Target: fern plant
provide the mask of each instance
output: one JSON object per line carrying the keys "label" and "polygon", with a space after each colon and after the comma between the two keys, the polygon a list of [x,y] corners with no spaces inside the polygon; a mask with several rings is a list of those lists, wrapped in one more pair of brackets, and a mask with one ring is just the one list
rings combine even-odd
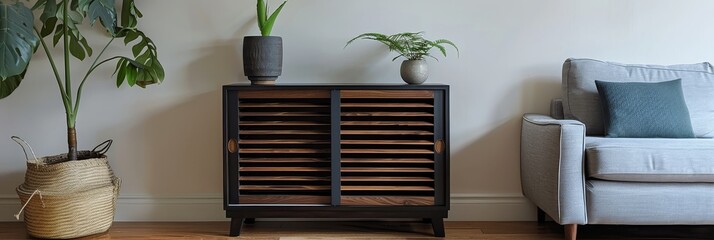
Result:
{"label": "fern plant", "polygon": [[[7,97],[19,86],[24,77],[33,54],[41,47],[47,56],[58,87],[59,93],[66,115],[68,142],[68,160],[77,160],[76,122],[84,87],[90,76],[97,68],[106,63],[116,61],[116,83],[118,88],[125,82],[130,86],[138,86],[143,88],[151,84],[160,83],[164,78],[164,70],[158,59],[157,48],[153,41],[137,28],[137,23],[142,14],[136,7],[134,0],[124,0],[120,11],[115,8],[115,0],[37,0],[31,8],[16,0],[3,0],[0,4],[0,99]],[[81,61],[92,57],[94,52],[78,27],[87,19],[92,26],[99,21],[110,37],[100,52],[95,55],[92,63],[77,86],[72,84],[73,77],[71,73],[72,57]],[[103,57],[106,50],[116,39],[122,39],[125,45],[132,43],[132,57],[125,56]],[[55,63],[56,59],[49,48],[59,45],[63,51],[62,56],[64,70],[62,73]],[[34,11],[41,13],[36,20]],[[47,42],[44,38],[50,38],[52,42]],[[39,27],[34,24],[37,19]]]}
{"label": "fern plant", "polygon": [[401,57],[403,57],[408,60],[422,60],[426,57],[430,57],[438,61],[437,58],[430,54],[430,52],[433,48],[437,48],[446,58],[447,52],[446,46],[452,46],[457,52],[459,55],[459,48],[452,42],[445,39],[440,39],[432,41],[428,40],[423,37],[423,32],[406,32],[392,35],[388,35],[377,33],[364,33],[348,41],[345,47],[349,46],[350,44],[359,39],[374,40],[385,44],[389,49],[391,51],[397,52],[399,55],[393,58],[392,62]]}
{"label": "fern plant", "polygon": [[262,36],[270,36],[275,22],[277,18],[287,1],[283,2],[272,14],[268,15],[269,9],[266,0],[257,0],[257,15],[258,25],[261,32]]}

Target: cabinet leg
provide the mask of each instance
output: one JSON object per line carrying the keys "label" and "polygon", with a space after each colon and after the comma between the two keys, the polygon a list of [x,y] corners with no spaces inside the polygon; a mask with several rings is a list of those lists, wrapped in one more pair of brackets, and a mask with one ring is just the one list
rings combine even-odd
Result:
{"label": "cabinet leg", "polygon": [[434,236],[437,237],[445,237],[444,223],[443,218],[431,218],[432,227],[433,227]]}
{"label": "cabinet leg", "polygon": [[568,240],[576,240],[577,238],[577,224],[569,224],[564,226],[565,232],[565,239]]}
{"label": "cabinet leg", "polygon": [[256,220],[255,218],[246,218],[244,222],[246,224],[255,224]]}
{"label": "cabinet leg", "polygon": [[537,209],[537,222],[540,223],[544,223],[545,221],[545,215],[546,215],[544,211],[542,209],[538,208]]}
{"label": "cabinet leg", "polygon": [[229,236],[233,237],[238,236],[240,236],[242,230],[243,224],[245,220],[244,218],[232,218],[231,220],[231,224]]}

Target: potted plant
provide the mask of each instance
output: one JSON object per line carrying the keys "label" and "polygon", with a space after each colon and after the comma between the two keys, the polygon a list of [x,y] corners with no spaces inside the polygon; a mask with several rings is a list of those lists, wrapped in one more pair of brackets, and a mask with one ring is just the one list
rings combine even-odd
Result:
{"label": "potted plant", "polygon": [[389,51],[396,51],[399,55],[392,59],[392,62],[401,57],[405,58],[401,65],[400,73],[403,80],[409,84],[422,84],[429,76],[428,65],[424,57],[430,57],[438,61],[438,59],[429,53],[433,48],[437,48],[446,58],[447,54],[445,44],[454,47],[458,53],[460,49],[452,42],[445,39],[441,39],[432,41],[428,40],[423,37],[423,32],[408,32],[404,33],[400,33],[388,36],[388,35],[377,33],[364,33],[354,38],[347,42],[346,47],[357,39],[363,39],[379,41],[389,47]]}
{"label": "potted plant", "polygon": [[261,36],[244,36],[243,47],[244,73],[254,85],[272,85],[282,72],[283,46],[281,37],[271,36],[272,29],[277,18],[287,1],[283,2],[272,14],[268,15],[269,11],[266,0],[257,0],[257,18],[258,26],[261,32]]}
{"label": "potted plant", "polygon": [[[59,91],[59,95],[66,114],[68,152],[64,154],[40,158],[28,156],[28,170],[24,183],[17,190],[25,209],[25,221],[30,235],[43,238],[72,238],[106,231],[112,223],[114,206],[120,182],[113,174],[103,153],[109,148],[110,143],[98,151],[78,151],[76,124],[84,87],[93,72],[106,63],[116,61],[115,73],[117,88],[124,84],[141,87],[162,82],[164,78],[164,70],[158,58],[156,45],[146,34],[137,28],[138,19],[142,17],[133,0],[124,0],[121,9],[115,9],[115,0],[37,0],[31,8],[16,0],[0,2],[0,67],[0,99],[8,97],[23,81],[33,55],[40,47],[46,54]],[[93,26],[98,20],[108,36],[107,43],[96,55],[78,26],[86,20]],[[122,39],[125,45],[131,44],[132,56],[103,56],[108,48],[116,39]],[[80,61],[92,59],[92,63],[84,75],[73,77],[71,69],[73,58]],[[40,201],[54,201],[46,206],[30,199],[41,190]],[[55,58],[50,48],[59,46],[62,51],[61,58]],[[55,64],[56,60],[63,61],[63,71]],[[80,79],[78,86],[71,83],[74,79]],[[37,17],[33,11],[42,12]]]}

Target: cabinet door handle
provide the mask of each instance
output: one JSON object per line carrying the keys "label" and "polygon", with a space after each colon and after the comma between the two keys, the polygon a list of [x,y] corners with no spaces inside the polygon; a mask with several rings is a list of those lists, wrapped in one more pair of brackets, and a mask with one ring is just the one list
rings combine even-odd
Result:
{"label": "cabinet door handle", "polygon": [[436,141],[434,147],[434,151],[438,154],[442,153],[445,147],[445,144],[443,140],[441,139],[440,139]]}
{"label": "cabinet door handle", "polygon": [[232,138],[227,142],[227,146],[228,152],[232,154],[237,152],[238,148],[237,140]]}

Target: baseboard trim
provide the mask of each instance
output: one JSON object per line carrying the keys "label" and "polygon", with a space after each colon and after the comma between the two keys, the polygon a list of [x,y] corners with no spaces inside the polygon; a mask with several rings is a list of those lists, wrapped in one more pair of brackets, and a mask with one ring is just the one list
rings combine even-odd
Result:
{"label": "baseboard trim", "polygon": [[[139,195],[120,195],[117,204],[117,213],[115,217],[116,221],[226,221],[225,214],[222,207],[223,203],[222,196],[211,195],[201,196],[161,196]],[[524,197],[520,194],[451,194],[451,207],[447,221],[535,221],[535,207]],[[0,221],[17,221],[13,216],[21,207],[18,197],[14,195],[0,195]]]}

